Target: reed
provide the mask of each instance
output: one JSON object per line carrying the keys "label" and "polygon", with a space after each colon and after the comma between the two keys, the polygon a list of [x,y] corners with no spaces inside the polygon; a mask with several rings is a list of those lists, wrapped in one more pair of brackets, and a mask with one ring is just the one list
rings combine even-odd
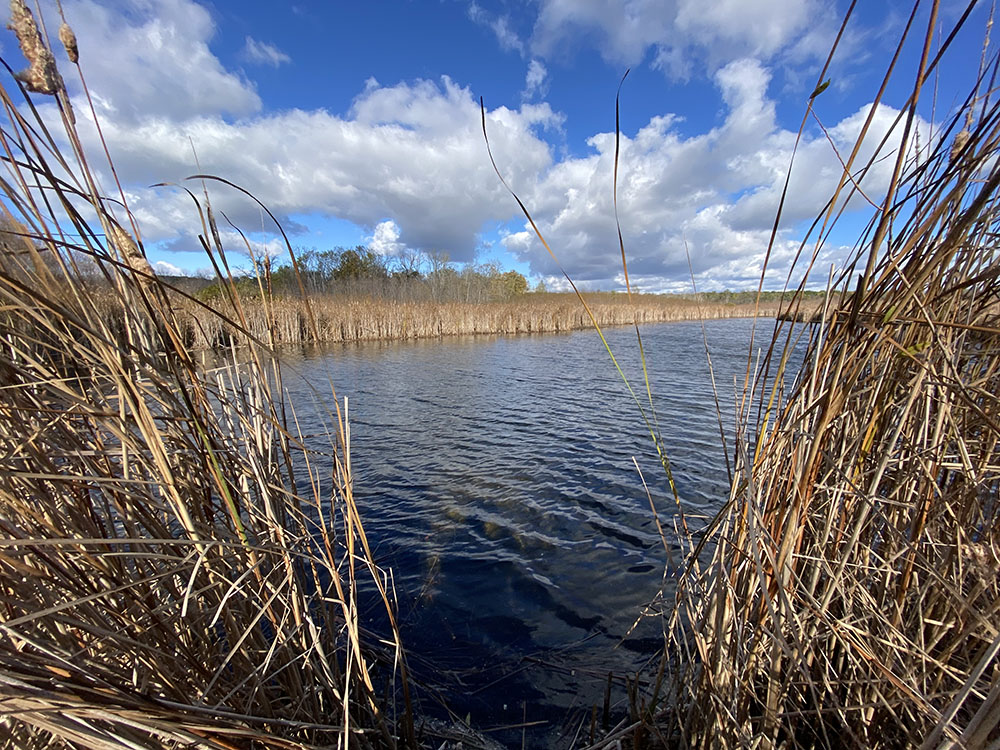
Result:
{"label": "reed", "polygon": [[[667,577],[676,592],[663,610],[664,644],[654,676],[629,684],[628,717],[597,739],[591,721],[591,750],[620,747],[751,748],[1000,748],[1000,321],[1000,153],[1000,109],[994,92],[1000,57],[988,54],[992,16],[986,24],[981,70],[957,113],[925,138],[915,127],[918,102],[975,6],[970,2],[951,28],[938,29],[938,4],[932,2],[915,83],[895,126],[902,139],[886,194],[838,280],[815,326],[794,325],[804,315],[797,299],[779,316],[761,365],[750,359],[740,403],[730,498],[701,530],[681,512],[674,519],[675,539],[689,554]],[[804,240],[798,261],[801,293],[832,227],[879,155],[857,164],[870,118],[849,155],[840,155],[844,170],[839,185],[813,228],[819,234],[810,254]],[[645,380],[649,406],[628,381],[609,345],[607,351],[631,393],[656,445],[675,501],[683,512]],[[807,354],[800,372],[787,373],[790,354],[803,338]],[[511,191],[542,244],[557,259],[522,201]],[[898,46],[906,45],[921,3],[917,1]],[[892,65],[870,111],[874,113],[896,68]],[[813,97],[826,88],[824,67]],[[636,337],[647,375],[639,326]],[[622,242],[623,269],[627,283],[626,248]]]}
{"label": "reed", "polygon": [[[281,370],[268,348],[248,331],[237,313],[228,321],[200,313],[226,330],[241,352],[205,366],[194,357],[169,295],[149,268],[121,193],[114,200],[100,193],[77,136],[74,114],[46,41],[23,2],[13,2],[14,26],[32,68],[0,89],[6,122],[1,131],[5,225],[0,247],[0,748],[307,747],[394,747],[414,744],[404,660],[394,628],[379,641],[367,636],[359,605],[375,601],[392,624],[393,610],[382,573],[375,567],[353,499],[346,415],[332,411],[329,444],[320,448],[297,431],[294,406],[283,399]],[[46,122],[25,90],[56,96],[62,123]],[[204,205],[206,246],[217,236],[209,205]],[[59,35],[71,52],[72,34],[65,25]],[[402,684],[404,700],[398,711],[391,701]]]}
{"label": "reed", "polygon": [[[1000,334],[1000,214],[998,210],[1000,109],[989,90],[997,65],[995,56],[957,116],[937,132],[917,158],[900,155],[897,175],[839,285],[860,277],[852,292],[825,310],[822,325],[811,329],[805,363],[790,392],[782,385],[787,342],[802,331],[778,324],[765,368],[747,388],[730,501],[702,534],[685,537],[693,550],[681,575],[664,654],[674,673],[664,689],[671,706],[646,714],[642,732],[691,748],[1000,748]],[[926,60],[908,105],[914,107],[933,68]],[[774,387],[765,386],[764,372],[778,376]]]}
{"label": "reed", "polygon": [[[563,332],[591,328],[592,320],[572,294],[530,294],[512,301],[474,303],[390,300],[359,296],[309,296],[308,303],[300,297],[261,300],[259,296],[240,302],[247,328],[255,337],[271,341],[276,345],[419,339],[455,335]],[[694,296],[640,295],[630,305],[625,295],[589,294],[591,310],[601,327],[691,320],[784,315],[791,301],[778,299],[757,305],[752,301],[701,300]],[[189,342],[194,348],[215,348],[232,343],[232,328],[224,322],[235,311],[223,301],[215,301],[210,308],[190,300],[182,300],[175,306]],[[819,302],[811,300],[805,304],[810,314],[820,308]],[[230,315],[218,316],[213,308],[222,306]],[[310,309],[316,320],[316,326],[310,325]]]}

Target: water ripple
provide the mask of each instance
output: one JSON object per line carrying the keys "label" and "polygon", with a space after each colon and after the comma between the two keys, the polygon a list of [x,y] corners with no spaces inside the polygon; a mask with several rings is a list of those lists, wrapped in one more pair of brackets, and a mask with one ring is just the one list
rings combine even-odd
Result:
{"label": "water ripple", "polygon": [[[451,696],[460,715],[470,711],[481,725],[513,723],[497,706],[529,700],[528,719],[602,701],[607,671],[632,671],[658,644],[659,624],[641,625],[620,649],[613,648],[632,629],[641,609],[661,591],[666,555],[649,506],[651,499],[666,529],[676,506],[643,419],[594,332],[572,334],[352,345],[288,356],[288,365],[304,379],[286,378],[293,397],[307,396],[305,382],[322,389],[329,378],[350,402],[355,492],[380,563],[393,567],[409,648],[434,662],[434,672],[460,680]],[[643,329],[657,423],[669,455],[678,491],[689,512],[709,514],[728,496],[728,477],[699,323],[653,325]],[[727,432],[733,426],[733,382],[743,383],[751,321],[731,320],[706,324]],[[633,331],[622,328],[606,333],[652,422]],[[635,457],[651,492],[648,498],[632,461]],[[320,431],[307,415],[300,415],[306,431]],[[541,748],[549,741],[543,732],[532,741]],[[494,685],[498,675],[514,675]]]}

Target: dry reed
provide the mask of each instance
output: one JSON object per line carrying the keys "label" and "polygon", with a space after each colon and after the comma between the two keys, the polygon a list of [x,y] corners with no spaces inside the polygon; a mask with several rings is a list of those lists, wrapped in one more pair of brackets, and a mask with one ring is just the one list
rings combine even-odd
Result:
{"label": "dry reed", "polygon": [[[241,347],[240,358],[207,369],[193,359],[167,293],[152,274],[123,203],[101,195],[79,144],[62,81],[58,79],[63,148],[22,88],[0,87],[6,122],[1,134],[5,212],[9,207],[0,255],[0,748],[205,748],[390,747],[414,744],[407,703],[396,716],[378,684],[406,685],[405,667],[395,632],[374,652],[359,613],[360,587],[392,617],[392,608],[353,503],[347,431],[338,411],[330,415],[332,436],[322,456],[296,431],[293,407],[282,399],[281,370],[265,348],[236,322],[216,320]],[[24,52],[49,51],[37,29]],[[210,213],[203,237],[216,235]],[[80,257],[88,259],[88,276],[81,276]]]}
{"label": "dry reed", "polygon": [[[1000,253],[1000,168],[1000,109],[994,90],[1000,58],[987,56],[992,15],[986,25],[982,68],[959,113],[921,144],[916,105],[976,4],[972,2],[936,42],[938,4],[932,1],[915,85],[895,124],[901,143],[885,197],[836,286],[846,294],[830,296],[817,324],[806,329],[806,360],[789,392],[785,368],[803,329],[789,324],[803,315],[797,299],[779,319],[762,365],[749,361],[740,409],[731,497],[704,529],[694,531],[682,514],[675,521],[676,536],[690,555],[675,575],[673,605],[664,611],[665,641],[655,678],[629,688],[629,716],[590,748],[661,747],[1000,749]],[[855,163],[872,121],[869,117],[844,165],[840,184],[813,228],[820,233],[812,254],[801,256],[802,289],[830,231],[882,149],[861,166]],[[670,465],[650,412],[625,380],[658,448],[672,490]],[[521,200],[511,191],[542,244],[556,258]],[[898,46],[903,48],[922,3],[917,1]],[[813,98],[828,85],[823,68]],[[886,87],[885,82],[870,110],[873,116]]]}
{"label": "dry reed", "polygon": [[[704,533],[680,580],[666,653],[674,667],[670,707],[646,718],[644,731],[666,743],[696,748],[1000,748],[1000,369],[1000,207],[998,203],[1000,110],[988,88],[996,72],[996,56],[974,93],[918,157],[903,153],[885,204],[862,239],[840,285],[860,273],[857,291],[827,309],[822,326],[814,327],[794,392],[754,384],[758,407],[743,404],[744,424],[731,500]],[[780,374],[789,328],[777,327],[767,368]],[[926,77],[920,76],[910,102],[914,109]]]}
{"label": "dry reed", "polygon": [[[544,294],[508,302],[474,303],[381,300],[362,297],[340,297],[310,296],[308,310],[301,298],[269,299],[265,304],[258,299],[241,301],[245,326],[254,336],[278,345],[417,339],[456,335],[563,332],[591,328],[592,320],[572,295]],[[774,300],[758,308],[752,301],[733,303],[700,302],[692,298],[642,296],[630,305],[623,295],[592,295],[591,309],[600,326],[610,326],[708,319],[778,315],[789,305]],[[176,305],[181,325],[190,345],[196,348],[215,348],[231,344],[234,329],[209,307],[185,300]],[[233,310],[223,303],[214,302],[213,307],[223,306],[232,316]],[[317,325],[310,324],[309,308]]]}

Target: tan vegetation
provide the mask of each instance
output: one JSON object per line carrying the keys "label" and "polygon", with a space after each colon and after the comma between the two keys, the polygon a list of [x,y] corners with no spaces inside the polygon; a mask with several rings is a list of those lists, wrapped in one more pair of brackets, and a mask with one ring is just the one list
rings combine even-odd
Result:
{"label": "tan vegetation", "polygon": [[[650,429],[680,513],[674,517],[675,540],[688,554],[664,579],[677,587],[660,611],[665,633],[657,671],[629,682],[627,719],[595,738],[596,706],[590,721],[591,750],[619,747],[752,748],[912,748],[935,750],[1000,748],[1000,256],[1000,106],[992,89],[1000,58],[986,55],[992,18],[986,27],[982,70],[958,113],[923,143],[914,128],[921,93],[934,86],[934,67],[948,51],[955,30],[939,30],[931,12],[916,84],[897,122],[902,142],[887,193],[835,286],[850,292],[825,304],[818,326],[789,326],[801,313],[795,304],[776,326],[761,369],[750,359],[740,407],[729,502],[701,529],[683,511],[657,421],[637,395],[636,404]],[[839,212],[874,162],[855,163],[867,124],[844,162],[841,182],[816,225],[824,227],[809,256],[804,240],[802,262],[811,269]],[[801,372],[787,373],[789,352],[804,335],[809,345]],[[672,545],[660,526],[667,558]],[[813,97],[825,90],[824,70]]]}
{"label": "tan vegetation", "polygon": [[[680,581],[663,658],[674,677],[663,682],[669,708],[647,706],[638,736],[666,738],[688,748],[1000,748],[1000,258],[998,254],[1000,105],[978,86],[955,119],[939,130],[917,159],[900,154],[896,179],[840,283],[861,275],[858,291],[826,310],[822,327],[812,327],[806,362],[793,391],[749,383],[730,501],[702,535],[682,535],[693,549]],[[783,371],[789,327],[777,328],[767,368],[774,374]],[[923,84],[919,78],[911,101],[915,107]]]}
{"label": "tan vegetation", "polygon": [[[398,300],[346,295],[262,300],[259,294],[243,295],[239,305],[244,326],[254,336],[275,345],[417,339],[452,335],[562,332],[593,327],[591,319],[573,294],[525,294],[509,301],[473,303]],[[694,296],[637,295],[631,304],[623,294],[599,293],[585,295],[600,326],[607,326],[735,317],[776,316],[790,305],[777,299],[756,304],[752,299],[708,300]],[[188,300],[177,304],[178,314],[190,347],[215,348],[230,343],[233,326],[211,308],[226,310],[226,317],[239,319],[234,304],[216,296],[210,307],[199,306]],[[818,300],[810,303],[810,309],[818,308]]]}
{"label": "tan vegetation", "polygon": [[[359,614],[360,586],[391,625],[394,616],[381,572],[375,568],[353,500],[347,432],[339,411],[329,415],[330,437],[326,446],[307,445],[282,397],[281,368],[255,340],[231,328],[241,347],[241,361],[206,369],[194,361],[166,292],[153,274],[117,203],[99,195],[82,158],[52,174],[48,149],[35,136],[45,128],[22,91],[0,88],[5,115],[2,190],[8,208],[0,251],[0,748],[205,748],[388,747],[415,743],[405,689],[407,678],[394,626],[379,639],[367,636]],[[72,116],[64,110],[65,136],[80,155]],[[61,231],[70,226],[81,238],[70,245]],[[26,54],[43,44],[37,32]],[[398,710],[394,704],[400,683],[405,687]],[[17,2],[22,21],[31,12]]]}
{"label": "tan vegetation", "polygon": [[[323,471],[282,396],[280,367],[270,354],[276,344],[502,330],[512,332],[695,317],[690,306],[591,297],[592,320],[553,294],[535,309],[520,303],[394,302],[376,312],[370,299],[241,297],[236,280],[224,280],[217,311],[165,289],[150,271],[124,211],[98,193],[83,160],[66,93],[56,81],[72,165],[55,176],[36,133],[45,131],[23,91],[0,90],[8,124],[1,132],[7,217],[0,257],[0,748],[307,747],[415,747],[403,656],[394,627],[377,639],[364,631],[358,610],[363,587],[391,625],[394,612],[353,503],[346,421],[334,411]],[[663,614],[666,634],[658,672],[644,684],[630,683],[630,717],[594,745],[787,748],[1000,748],[1000,261],[996,242],[1000,232],[1000,107],[981,86],[916,161],[901,153],[890,191],[839,285],[863,279],[851,296],[831,297],[820,326],[810,326],[806,365],[789,393],[749,367],[730,501],[704,530],[679,514],[676,535],[691,553],[677,573],[677,596]],[[240,361],[207,369],[194,360],[194,346],[239,345]],[[786,344],[802,327],[778,326],[765,368],[782,375]],[[859,167],[848,155],[842,192],[850,192]],[[81,239],[70,244],[61,231],[70,224]],[[932,69],[918,76],[912,107]],[[203,237],[216,235],[209,211]],[[37,53],[42,39],[20,40]]]}

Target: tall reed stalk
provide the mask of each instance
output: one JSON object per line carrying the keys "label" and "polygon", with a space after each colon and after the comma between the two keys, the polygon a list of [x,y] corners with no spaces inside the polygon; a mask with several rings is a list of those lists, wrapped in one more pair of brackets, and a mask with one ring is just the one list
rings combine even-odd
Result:
{"label": "tall reed stalk", "polygon": [[[122,192],[110,199],[98,187],[97,157],[82,152],[71,105],[44,36],[24,3],[14,0],[13,24],[31,68],[0,88],[6,123],[0,131],[6,223],[0,246],[0,748],[311,747],[392,747],[414,744],[408,701],[396,712],[383,691],[407,680],[395,632],[374,652],[359,615],[360,586],[393,617],[382,574],[375,567],[353,499],[346,424],[338,410],[331,415],[331,440],[320,452],[297,431],[293,406],[282,399],[281,369],[266,348],[235,317],[226,324],[241,352],[208,367],[193,358],[167,295],[146,260]],[[45,118],[28,91],[56,97],[59,119]],[[207,247],[221,253],[209,205],[202,237]],[[76,43],[64,22],[58,36],[75,64]],[[100,170],[115,179],[109,160]]]}
{"label": "tall reed stalk", "polygon": [[[779,374],[774,388],[750,385],[758,406],[746,404],[731,499],[700,541],[680,580],[666,653],[676,668],[671,707],[652,722],[661,738],[693,748],[1000,748],[1000,253],[999,169],[1000,110],[991,89],[998,65],[995,55],[961,110],[919,152],[906,148],[886,198],[839,283],[855,287],[812,328],[804,365],[790,394],[783,393],[786,329],[777,329],[766,367]],[[903,143],[916,145],[911,115],[938,59],[926,53],[912,95],[897,127],[909,129]],[[932,11],[925,54],[935,28]]]}

